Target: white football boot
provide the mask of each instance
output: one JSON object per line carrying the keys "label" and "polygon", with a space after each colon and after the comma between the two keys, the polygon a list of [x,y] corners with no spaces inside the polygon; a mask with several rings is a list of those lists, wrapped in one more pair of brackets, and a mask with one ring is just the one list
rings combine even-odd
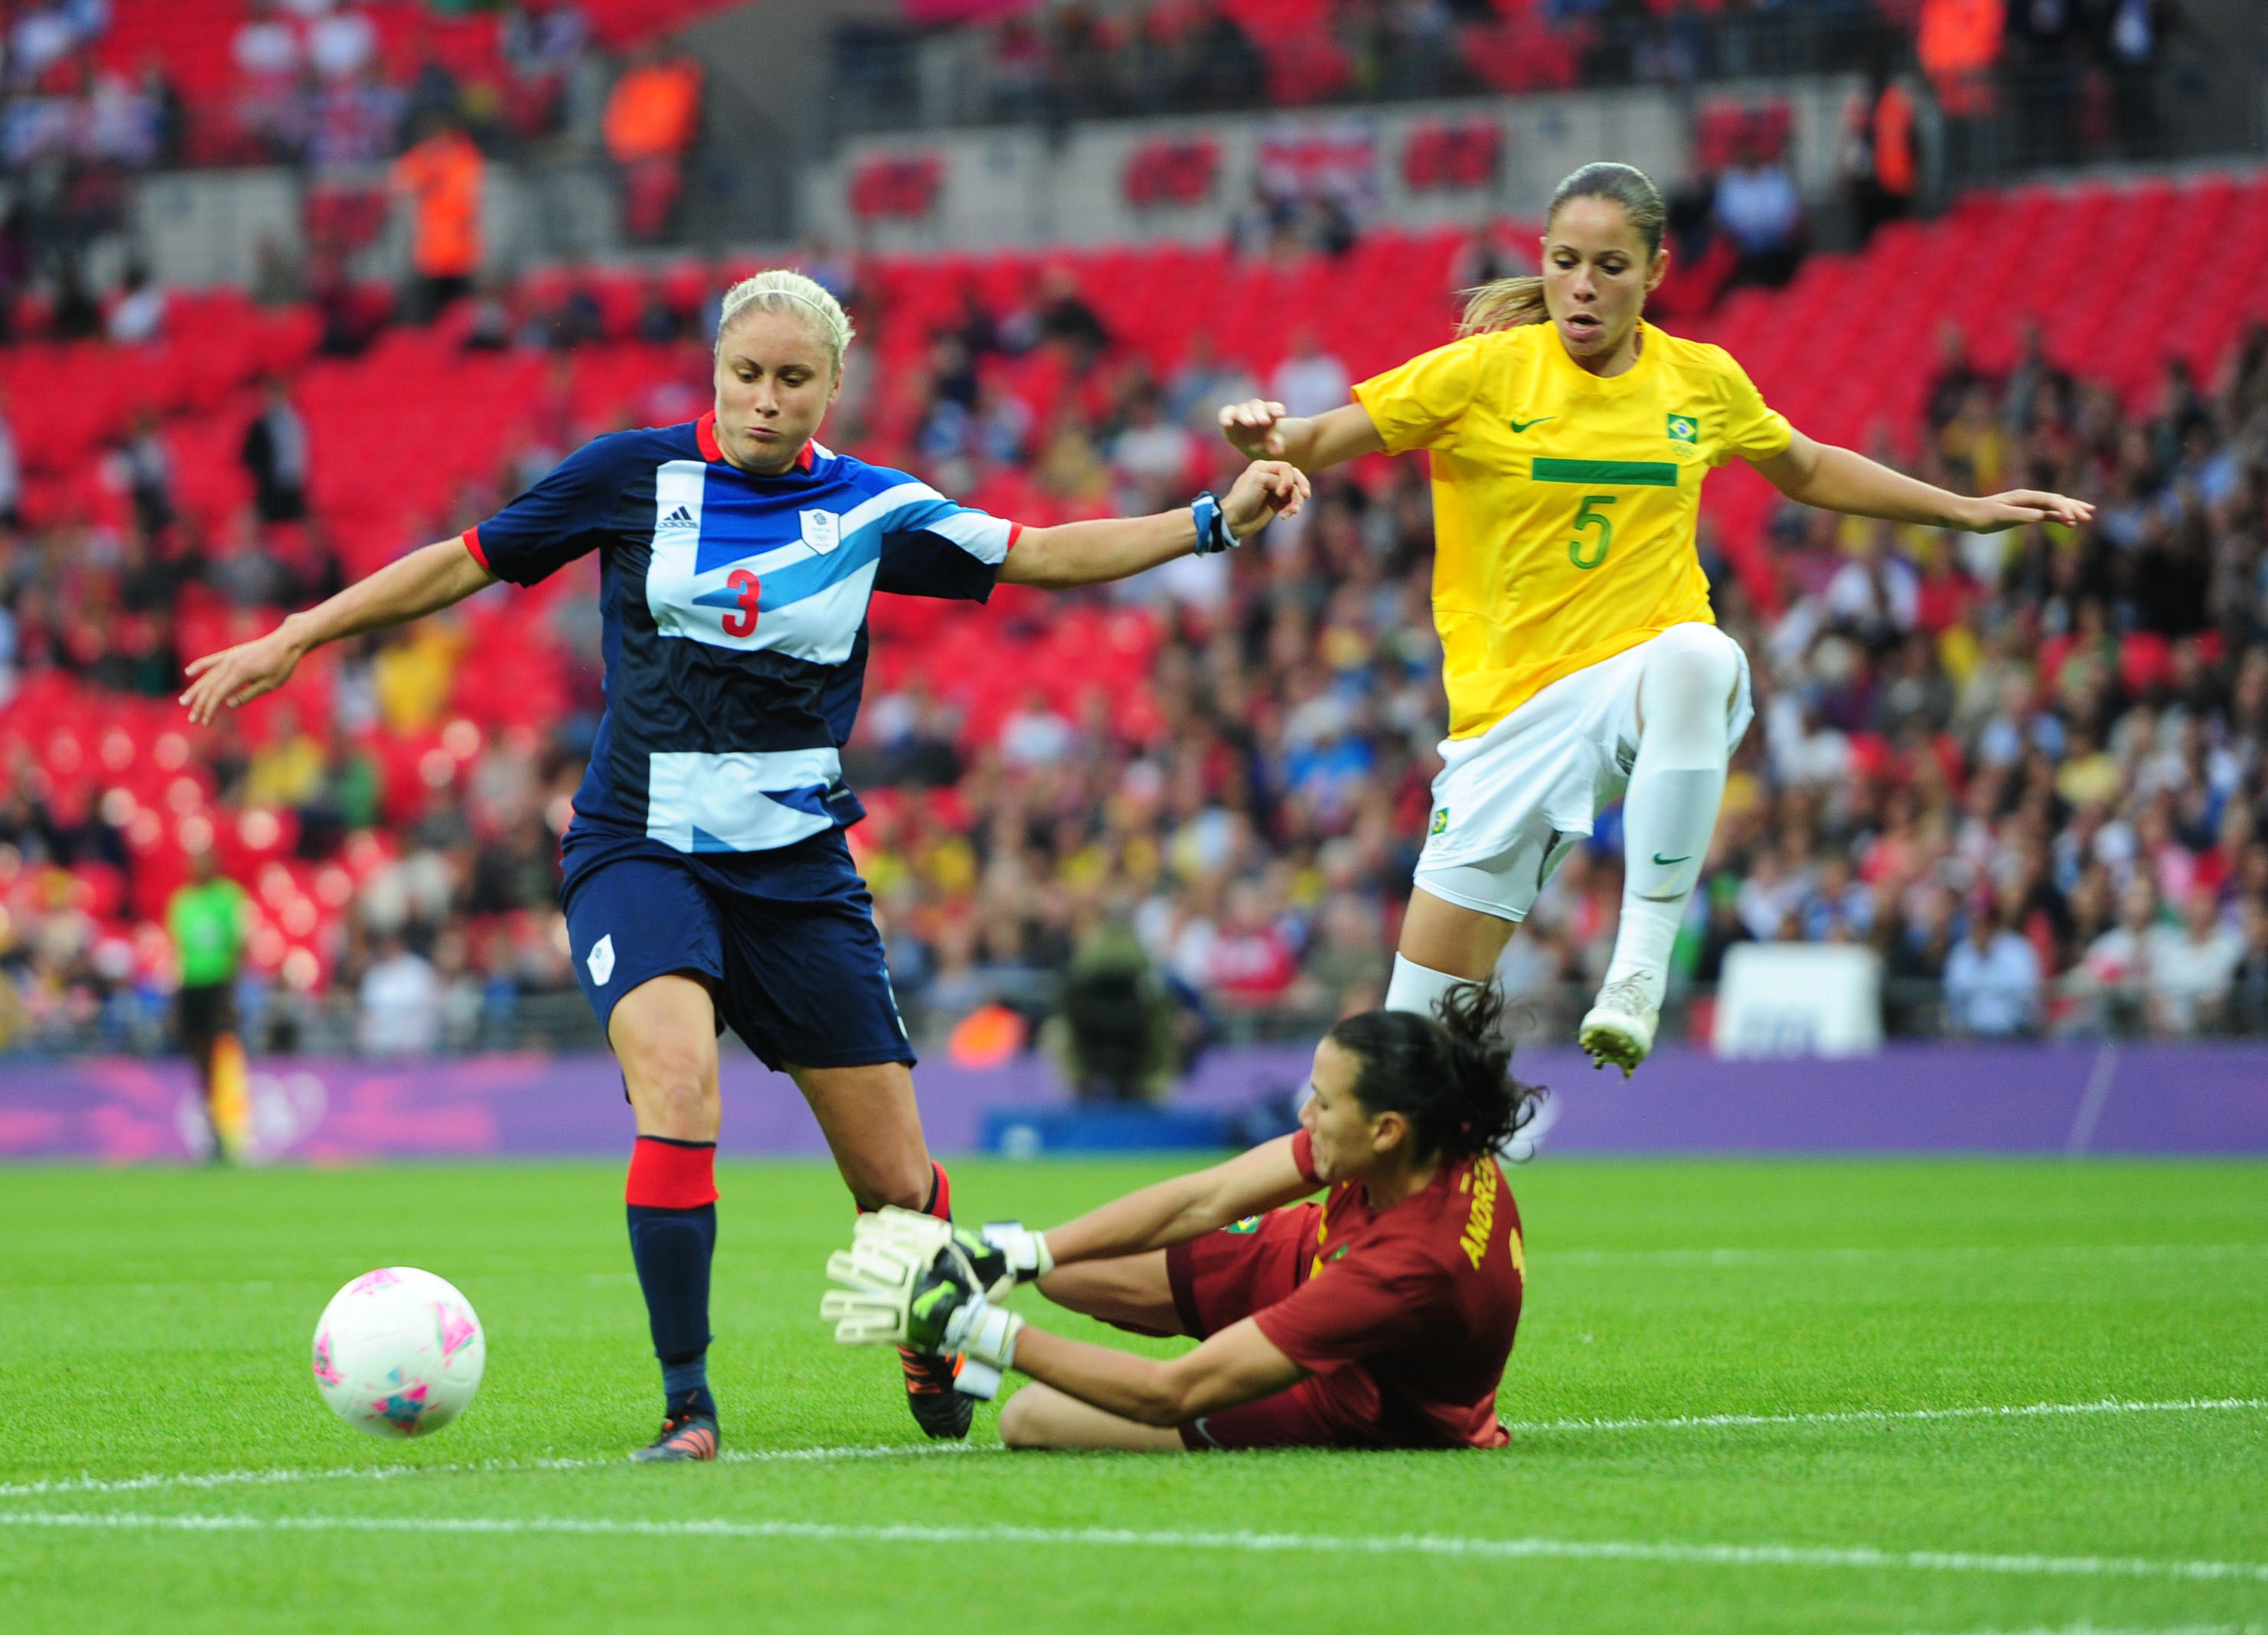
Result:
{"label": "white football boot", "polygon": [[1605,985],[1579,1029],[1579,1045],[1594,1059],[1594,1070],[1611,1064],[1621,1067],[1626,1079],[1651,1052],[1660,1018],[1660,1002],[1650,991],[1652,985],[1642,976],[1631,976]]}

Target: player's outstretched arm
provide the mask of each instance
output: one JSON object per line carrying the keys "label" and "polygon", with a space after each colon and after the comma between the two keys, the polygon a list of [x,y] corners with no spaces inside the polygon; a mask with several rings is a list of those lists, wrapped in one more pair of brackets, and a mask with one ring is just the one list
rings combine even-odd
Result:
{"label": "player's outstretched arm", "polygon": [[1146,1425],[1173,1425],[1286,1388],[1307,1375],[1248,1320],[1233,1325],[1181,1358],[1162,1361],[1053,1336],[993,1301],[949,1224],[901,1210],[885,1210],[858,1223],[850,1250],[831,1255],[827,1270],[836,1286],[822,1297],[821,1317],[834,1325],[837,1343],[859,1345],[900,1344],[925,1353],[957,1356],[956,1390],[989,1398],[1011,1367],[1094,1407]]}
{"label": "player's outstretched arm", "polygon": [[1226,540],[1201,537],[1195,507],[1138,518],[1093,519],[1022,531],[998,572],[1000,582],[1059,589],[1118,580],[1194,552],[1199,554],[1236,544],[1278,515],[1296,513],[1307,497],[1308,483],[1303,473],[1281,461],[1261,460],[1247,468],[1217,506]]}
{"label": "player's outstretched arm", "polygon": [[1749,462],[1789,499],[1822,509],[1892,521],[1954,528],[1972,533],[1994,533],[2036,521],[2076,526],[2092,519],[2093,504],[2049,491],[2014,490],[1984,497],[1962,497],[1897,472],[1851,450],[1817,442],[1798,431],[1787,448],[1773,457]]}
{"label": "player's outstretched arm", "polygon": [[1043,1234],[1054,1264],[1119,1257],[1166,1248],[1313,1193],[1318,1186],[1302,1175],[1292,1155],[1293,1137],[1285,1135],[1205,1169],[1156,1183],[1095,1209]]}
{"label": "player's outstretched arm", "polygon": [[423,547],[342,591],[314,608],[290,615],[269,635],[193,660],[185,668],[193,683],[180,698],[196,724],[210,723],[223,708],[240,705],[284,684],[306,653],[330,641],[404,622],[449,606],[497,580],[471,554],[460,538]]}
{"label": "player's outstretched arm", "polygon": [[1059,1263],[1119,1257],[1170,1246],[1311,1193],[1316,1189],[1299,1170],[1291,1155],[1292,1138],[1285,1136],[1219,1165],[1141,1189],[1043,1234],[1015,1221],[985,1223],[979,1230],[958,1229],[954,1238],[985,1289],[997,1298],[1019,1283],[1041,1280],[1042,1293],[1049,1293],[1045,1280]]}
{"label": "player's outstretched arm", "polygon": [[1289,1388],[1308,1376],[1248,1318],[1223,1329],[1182,1357],[1163,1361],[1059,1336],[1026,1323],[1012,1345],[1012,1366],[1031,1378],[1098,1409],[1151,1426],[1176,1426]]}
{"label": "player's outstretched arm", "polygon": [[1366,409],[1360,402],[1345,405],[1313,417],[1288,416],[1284,403],[1256,399],[1224,406],[1217,416],[1225,438],[1249,459],[1280,459],[1310,474],[1366,453],[1383,452],[1384,443]]}

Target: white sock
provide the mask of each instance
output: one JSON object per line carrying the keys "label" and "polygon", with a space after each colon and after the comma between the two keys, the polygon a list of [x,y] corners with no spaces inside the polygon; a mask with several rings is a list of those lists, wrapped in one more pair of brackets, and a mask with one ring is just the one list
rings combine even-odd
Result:
{"label": "white sock", "polygon": [[1657,1005],[1666,991],[1669,956],[1690,896],[1704,865],[1721,802],[1727,762],[1727,717],[1738,677],[1737,659],[1728,642],[1669,652],[1648,666],[1640,689],[1644,729],[1624,801],[1625,884],[1616,940],[1605,983],[1637,977]]}
{"label": "white sock", "polygon": [[1644,981],[1648,997],[1658,1006],[1665,994],[1670,956],[1685,908],[1684,897],[1668,902],[1637,896],[1625,888],[1613,954],[1602,986],[1636,976]]}
{"label": "white sock", "polygon": [[1726,780],[1726,761],[1720,725],[1714,768],[1649,766],[1643,747],[1626,793],[1624,811],[1626,895],[1660,902],[1674,901],[1679,912],[1697,881],[1712,841]]}
{"label": "white sock", "polygon": [[1413,962],[1396,954],[1394,959],[1390,981],[1382,1009],[1410,1012],[1431,1017],[1437,1015],[1437,1003],[1454,989],[1467,984],[1467,979],[1442,973]]}

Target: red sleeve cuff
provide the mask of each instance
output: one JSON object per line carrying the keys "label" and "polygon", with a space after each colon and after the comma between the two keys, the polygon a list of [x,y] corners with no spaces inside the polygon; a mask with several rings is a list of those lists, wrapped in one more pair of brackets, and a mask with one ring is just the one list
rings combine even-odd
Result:
{"label": "red sleeve cuff", "polygon": [[1312,1184],[1322,1184],[1314,1165],[1311,1131],[1302,1128],[1292,1136],[1292,1155],[1296,1167],[1303,1178]]}
{"label": "red sleeve cuff", "polygon": [[1009,533],[1006,545],[1004,549],[1004,558],[1007,552],[1012,551],[1026,525],[1012,521],[1009,525]]}
{"label": "red sleeve cuff", "polygon": [[495,571],[484,552],[478,538],[477,526],[464,531],[461,539],[468,551],[483,570],[491,573]]}

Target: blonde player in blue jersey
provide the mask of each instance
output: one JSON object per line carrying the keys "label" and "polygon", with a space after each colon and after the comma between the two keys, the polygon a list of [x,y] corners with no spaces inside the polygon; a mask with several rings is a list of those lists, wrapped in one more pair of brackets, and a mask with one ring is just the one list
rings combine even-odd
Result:
{"label": "blonde player in blue jersey", "polygon": [[[413,552],[258,639],[194,661],[183,702],[198,723],[283,684],[310,650],[441,609],[501,580],[530,586],[578,556],[598,554],[607,707],[562,845],[562,904],[577,977],[620,1063],[637,1132],[625,1187],[627,1224],[665,1393],[662,1432],[633,1457],[653,1462],[715,1459],[721,1434],[706,1372],[721,1106],[717,1035],[725,1025],[803,1090],[857,1204],[951,1214],[948,1179],[926,1150],[911,1073],[916,1056],[898,1014],[867,890],[843,832],[863,814],[839,760],[859,705],[874,593],[986,600],[997,582],[1061,588],[1113,581],[1188,554],[1225,549],[1301,501],[1307,479],[1279,462],[1256,462],[1224,494],[1160,515],[1027,528],[956,504],[906,474],[828,450],[815,438],[839,389],[852,325],[833,297],[801,274],[773,269],[726,291],[714,347],[714,407],[694,422],[602,435],[476,528]],[[939,1359],[905,1352],[908,1406],[929,1435],[964,1437],[971,1408]]]}
{"label": "blonde player in blue jersey", "polygon": [[1624,796],[1625,881],[1618,936],[1604,983],[1578,1035],[1595,1064],[1633,1070],[1652,1050],[1675,935],[1711,843],[1730,755],[1752,716],[1746,657],[1715,625],[1695,542],[1702,479],[1731,456],[1744,459],[1791,499],[1834,512],[1976,533],[2089,519],[2093,506],[2057,494],[2026,490],[1965,498],[1804,435],[1771,409],[1726,351],[1668,335],[1644,321],[1644,302],[1668,270],[1663,201],[1650,179],[1629,166],[1598,162],[1564,180],[1550,203],[1540,276],[1504,279],[1472,292],[1457,340],[1353,387],[1354,402],[1308,419],[1259,400],[1222,409],[1223,433],[1241,451],[1313,471],[1373,452],[1430,451],[1436,534],[1433,606],[1443,649],[1449,733],[1387,1005],[1425,1013],[1456,984],[1486,979],[1553,868],[1616,794]]}

